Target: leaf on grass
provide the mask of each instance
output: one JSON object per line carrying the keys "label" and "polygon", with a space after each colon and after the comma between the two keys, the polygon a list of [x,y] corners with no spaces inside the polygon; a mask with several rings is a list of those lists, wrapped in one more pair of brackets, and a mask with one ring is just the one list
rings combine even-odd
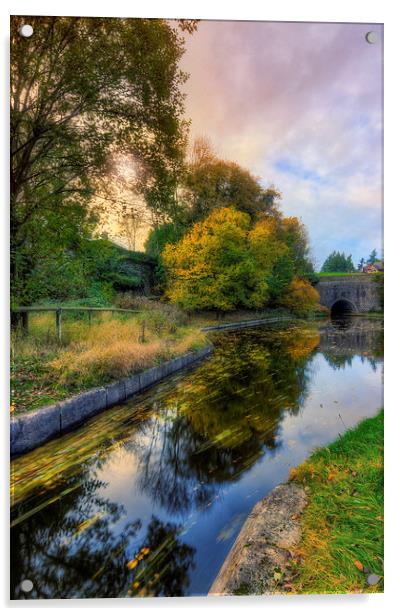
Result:
{"label": "leaf on grass", "polygon": [[363,571],[364,570],[364,566],[363,565],[359,560],[356,560],[355,559],[354,564],[359,571]]}
{"label": "leaf on grass", "polygon": [[335,473],[334,472],[330,472],[327,478],[328,481],[332,481],[334,479],[335,475]]}

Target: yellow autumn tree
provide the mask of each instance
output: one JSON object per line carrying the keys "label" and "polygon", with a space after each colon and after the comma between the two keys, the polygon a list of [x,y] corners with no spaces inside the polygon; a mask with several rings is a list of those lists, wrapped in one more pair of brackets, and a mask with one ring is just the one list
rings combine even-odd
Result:
{"label": "yellow autumn tree", "polygon": [[274,236],[274,229],[266,219],[258,222],[252,227],[250,215],[231,208],[220,208],[212,212],[206,219],[195,224],[178,243],[166,245],[162,257],[167,275],[167,295],[170,300],[187,310],[214,308],[224,311],[232,310],[238,307],[257,308],[265,305],[268,299],[268,275],[279,252],[285,248]]}

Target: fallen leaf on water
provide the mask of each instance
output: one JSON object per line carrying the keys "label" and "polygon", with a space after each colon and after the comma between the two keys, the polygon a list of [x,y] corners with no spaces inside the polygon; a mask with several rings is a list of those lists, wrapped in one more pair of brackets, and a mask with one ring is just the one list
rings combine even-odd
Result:
{"label": "fallen leaf on water", "polygon": [[354,563],[355,567],[356,566],[358,570],[362,571],[364,570],[364,566],[363,565],[359,560],[355,560]]}
{"label": "fallen leaf on water", "polygon": [[136,568],[139,563],[140,562],[136,559],[133,559],[127,563],[127,568],[130,569],[130,570]]}

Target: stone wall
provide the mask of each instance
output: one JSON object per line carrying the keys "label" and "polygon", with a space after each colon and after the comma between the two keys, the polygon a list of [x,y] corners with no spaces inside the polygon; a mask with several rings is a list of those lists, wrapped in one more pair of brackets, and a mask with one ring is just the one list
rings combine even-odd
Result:
{"label": "stone wall", "polygon": [[208,356],[212,351],[213,347],[209,346],[199,351],[189,353],[155,367],[102,387],[95,388],[77,395],[53,405],[20,415],[10,421],[10,455],[19,455],[34,449],[48,441],[73,429],[100,412],[116,404],[123,402],[131,396],[142,391],[166,377]]}
{"label": "stone wall", "polygon": [[316,287],[320,295],[320,303],[330,309],[340,300],[346,300],[351,306],[353,312],[364,313],[374,310],[378,311],[382,309],[379,294],[379,288],[374,275],[364,275],[354,276],[342,276],[322,278],[317,284]]}

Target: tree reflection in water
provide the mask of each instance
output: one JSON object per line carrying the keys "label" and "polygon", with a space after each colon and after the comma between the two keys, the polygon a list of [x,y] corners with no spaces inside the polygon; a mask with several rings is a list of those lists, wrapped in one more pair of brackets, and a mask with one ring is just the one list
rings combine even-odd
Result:
{"label": "tree reflection in water", "polygon": [[156,413],[151,426],[149,443],[139,453],[142,490],[150,494],[154,502],[163,507],[170,513],[183,512],[207,506],[224,483],[237,479],[263,455],[266,448],[273,450],[278,445],[279,423],[284,410],[296,414],[301,406],[309,377],[307,366],[312,352],[319,342],[318,332],[293,326],[284,331],[264,330],[248,330],[237,335],[230,333],[216,339],[216,354],[212,363],[205,364],[195,372],[195,381],[178,383],[174,390],[155,403]]}
{"label": "tree reflection in water", "polygon": [[[355,354],[372,362],[381,357],[381,326],[355,325],[339,329],[333,324],[292,324],[283,328],[247,330],[216,335],[214,356],[194,371],[175,378],[94,419],[77,431],[15,460],[13,464],[13,507],[11,594],[16,598],[25,597],[19,586],[23,579],[32,579],[34,586],[29,598],[110,597],[156,595],[173,596],[186,595],[201,546],[184,540],[189,518],[195,513],[210,516],[215,502],[223,488],[239,482],[268,451],[268,459],[275,456],[282,444],[280,432],[283,418],[297,415],[308,395],[314,354],[321,351],[331,366],[345,368]],[[119,479],[122,464],[128,473]],[[120,479],[121,491],[113,490]],[[114,462],[117,476],[109,470]]]}

